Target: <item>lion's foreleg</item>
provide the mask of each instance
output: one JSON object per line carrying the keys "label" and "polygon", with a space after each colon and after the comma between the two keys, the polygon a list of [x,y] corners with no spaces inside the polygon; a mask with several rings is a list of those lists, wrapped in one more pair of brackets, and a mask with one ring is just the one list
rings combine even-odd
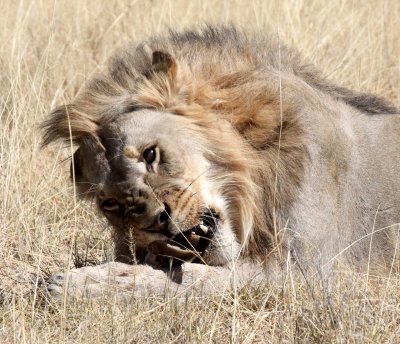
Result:
{"label": "lion's foreleg", "polygon": [[201,295],[220,293],[238,286],[258,280],[260,276],[254,266],[250,267],[241,265],[234,268],[230,266],[218,267],[199,264],[186,263],[179,267],[168,270],[155,269],[147,265],[131,265],[115,262],[110,262],[97,266],[85,267],[71,270],[66,273],[56,273],[49,281],[48,290],[53,297],[60,298],[66,291],[68,295],[98,297],[112,292],[123,298],[134,296],[159,296],[172,295],[178,297],[183,297],[190,293]]}

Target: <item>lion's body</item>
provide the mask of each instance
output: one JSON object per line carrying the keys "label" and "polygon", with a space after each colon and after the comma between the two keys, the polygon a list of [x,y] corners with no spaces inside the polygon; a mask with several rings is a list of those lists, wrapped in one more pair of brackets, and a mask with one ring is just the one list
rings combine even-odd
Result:
{"label": "lion's body", "polygon": [[315,264],[319,265],[337,261],[344,257],[348,265],[366,271],[367,268],[390,268],[393,262],[398,269],[399,259],[395,255],[400,218],[400,205],[399,201],[400,183],[398,171],[400,164],[400,115],[367,115],[344,104],[335,104],[335,111],[329,110],[329,104],[325,102],[326,109],[318,109],[311,114],[306,112],[302,117],[303,125],[307,125],[306,139],[309,158],[305,164],[303,180],[298,195],[285,219],[288,223],[288,228],[296,232],[293,238],[294,252],[300,260],[304,255],[303,248],[310,250]]}
{"label": "lion's body", "polygon": [[[198,33],[189,32],[153,38],[136,47],[119,54],[112,60],[108,72],[92,80],[72,104],[56,109],[46,124],[46,143],[58,138],[69,139],[71,125],[72,139],[81,148],[75,155],[75,177],[82,187],[82,191],[103,200],[106,196],[114,202],[105,204],[110,208],[120,206],[120,195],[115,196],[120,183],[133,185],[139,201],[145,202],[147,206],[144,218],[123,224],[108,216],[115,227],[117,252],[128,255],[127,234],[131,229],[139,244],[145,248],[153,241],[165,239],[161,231],[148,232],[149,225],[142,224],[161,211],[167,212],[175,226],[169,225],[168,229],[172,234],[180,225],[184,231],[195,225],[205,208],[216,210],[219,222],[216,235],[202,259],[209,265],[227,265],[240,256],[254,262],[263,261],[266,270],[280,266],[288,259],[297,263],[304,271],[309,268],[330,271],[336,262],[341,261],[361,269],[398,267],[399,262],[396,251],[400,218],[400,117],[393,105],[374,96],[356,93],[329,83],[312,66],[305,64],[297,54],[275,41],[260,35],[247,36],[232,28],[208,28]],[[158,148],[159,159],[150,166],[144,165],[141,157],[144,147]],[[195,264],[185,263],[186,269],[194,271],[198,269]],[[136,194],[129,188],[129,200]]]}

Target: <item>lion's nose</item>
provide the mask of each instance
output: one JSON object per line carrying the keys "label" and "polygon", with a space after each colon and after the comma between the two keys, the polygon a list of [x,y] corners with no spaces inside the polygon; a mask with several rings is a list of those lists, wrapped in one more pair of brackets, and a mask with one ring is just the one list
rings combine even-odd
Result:
{"label": "lion's nose", "polygon": [[127,197],[125,201],[125,206],[126,208],[125,213],[128,215],[139,215],[143,214],[146,210],[146,203],[142,202],[135,202],[133,198],[134,197]]}
{"label": "lion's nose", "polygon": [[167,233],[165,232],[167,232],[170,219],[170,209],[168,205],[166,204],[164,204],[164,210],[158,214],[158,215],[156,218],[155,225],[155,229],[159,230],[161,232]]}

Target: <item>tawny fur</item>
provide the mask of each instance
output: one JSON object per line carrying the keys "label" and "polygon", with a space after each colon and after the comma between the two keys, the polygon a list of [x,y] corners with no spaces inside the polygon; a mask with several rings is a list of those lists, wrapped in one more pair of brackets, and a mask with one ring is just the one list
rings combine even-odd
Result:
{"label": "tawny fur", "polygon": [[[309,149],[310,128],[305,125],[305,114],[318,113],[317,117],[325,116],[328,128],[332,120],[340,122],[341,114],[346,111],[355,118],[361,114],[372,117],[382,113],[394,114],[399,112],[394,105],[373,95],[358,93],[330,83],[311,65],[304,61],[297,52],[268,37],[259,34],[247,35],[231,27],[209,27],[202,30],[153,37],[135,47],[122,52],[113,58],[107,71],[91,80],[72,104],[62,106],[53,111],[48,120],[44,123],[46,144],[60,138],[74,141],[79,147],[84,142],[98,142],[101,150],[99,128],[114,121],[121,115],[142,109],[149,109],[169,113],[187,118],[195,125],[200,136],[208,141],[203,147],[203,154],[213,167],[210,178],[218,184],[221,195],[228,203],[228,215],[238,240],[243,247],[241,254],[250,258],[264,260],[272,255],[275,259],[283,249],[288,254],[291,241],[284,239],[285,215],[302,208],[298,201],[313,153]],[[336,159],[331,171],[340,170],[340,161]],[[341,179],[339,175],[336,180],[338,188]],[[336,145],[332,135],[331,146]]]}

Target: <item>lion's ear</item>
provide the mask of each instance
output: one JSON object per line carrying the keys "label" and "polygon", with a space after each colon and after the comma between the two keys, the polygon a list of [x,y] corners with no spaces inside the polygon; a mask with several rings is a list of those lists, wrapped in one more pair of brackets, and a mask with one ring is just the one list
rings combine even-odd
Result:
{"label": "lion's ear", "polygon": [[99,126],[96,120],[78,110],[72,105],[64,105],[57,108],[51,112],[47,120],[42,123],[41,128],[44,132],[43,137],[43,147],[54,141],[61,139],[69,142],[71,139],[74,143],[79,145],[85,138],[90,137],[95,138],[98,142],[97,131]]}
{"label": "lion's ear", "polygon": [[71,159],[70,174],[71,181],[75,182],[79,195],[91,197],[94,191],[93,187],[101,183],[103,183],[110,169],[108,161],[106,157],[104,147],[96,140],[91,137],[87,137],[82,140],[80,147],[75,151]]}
{"label": "lion's ear", "polygon": [[175,80],[177,72],[178,66],[176,61],[169,53],[161,51],[154,51],[152,54],[152,71],[156,73],[161,72],[167,74],[169,79],[172,81]]}

